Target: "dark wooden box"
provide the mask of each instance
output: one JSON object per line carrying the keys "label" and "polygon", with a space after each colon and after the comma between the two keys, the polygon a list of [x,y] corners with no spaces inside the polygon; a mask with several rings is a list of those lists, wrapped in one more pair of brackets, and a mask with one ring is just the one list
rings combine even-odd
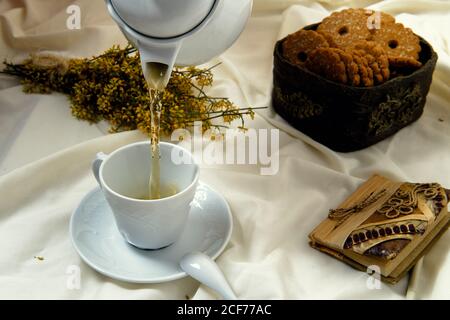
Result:
{"label": "dark wooden box", "polygon": [[[422,114],[432,79],[432,75],[437,61],[437,55],[428,42],[420,38],[421,49],[420,60],[423,64],[421,68],[406,76],[399,76],[379,85],[371,87],[355,87],[330,81],[306,69],[292,64],[283,57],[282,46],[283,39],[278,41],[275,46],[274,58],[272,104],[276,112],[296,128],[322,144],[336,151],[347,152],[359,150],[381,141],[418,119]],[[318,23],[304,28],[316,30]]]}

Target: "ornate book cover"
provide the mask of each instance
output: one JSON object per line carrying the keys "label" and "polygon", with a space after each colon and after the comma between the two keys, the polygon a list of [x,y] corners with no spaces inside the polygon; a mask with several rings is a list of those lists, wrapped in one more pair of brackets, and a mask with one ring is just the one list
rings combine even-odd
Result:
{"label": "ornate book cover", "polygon": [[369,266],[378,266],[383,280],[393,283],[397,281],[410,270],[431,244],[446,230],[449,223],[450,217],[447,207],[449,192],[437,183],[420,183],[396,182],[375,174],[360,187],[336,209],[330,210],[328,217],[309,235],[311,246],[329,254],[359,269],[366,271]]}

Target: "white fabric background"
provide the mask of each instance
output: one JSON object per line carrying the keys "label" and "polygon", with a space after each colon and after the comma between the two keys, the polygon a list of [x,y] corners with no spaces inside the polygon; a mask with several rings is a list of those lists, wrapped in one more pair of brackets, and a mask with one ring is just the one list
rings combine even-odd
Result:
{"label": "white fabric background", "polygon": [[[450,3],[446,1],[298,1],[256,0],[253,14],[244,32],[234,46],[211,63],[221,61],[222,65],[215,70],[215,83],[212,94],[229,97],[239,105],[260,107],[269,105],[273,46],[276,40],[305,25],[319,21],[331,11],[347,6],[369,6],[396,15],[397,19],[431,42],[440,57],[424,114],[420,120],[379,144],[358,152],[344,154],[333,152],[293,129],[269,110],[260,111],[255,120],[246,124],[255,128],[280,128],[280,170],[276,176],[261,176],[256,166],[219,166],[202,168],[201,179],[224,194],[232,209],[234,220],[234,231],[229,245],[217,261],[241,299],[352,299],[450,298],[447,284],[450,279],[450,235],[446,233],[415,270],[413,282],[406,278],[396,286],[382,285],[381,290],[368,290],[366,283],[368,276],[308,247],[307,235],[326,215],[328,209],[336,206],[364,180],[376,172],[392,178],[419,182],[437,181],[450,188],[450,112],[449,108],[450,46]],[[153,299],[216,298],[211,291],[189,278],[157,285],[133,285],[109,279],[90,269],[78,256],[70,243],[68,225],[71,214],[83,196],[97,184],[90,172],[90,162],[97,151],[109,152],[122,145],[146,138],[139,131],[108,135],[105,124],[91,125],[72,118],[66,98],[61,95],[24,95],[16,79],[0,76],[0,260],[0,298],[126,299]],[[32,51],[55,51],[71,56],[88,56],[99,53],[116,43],[124,43],[124,39],[107,14],[102,1],[7,0],[0,3],[0,58],[18,61]],[[82,30],[70,31],[65,28],[66,8],[73,2],[82,7]],[[81,266],[82,286],[80,290],[67,290],[67,268],[71,265]],[[43,256],[46,260],[38,261],[33,256]]]}

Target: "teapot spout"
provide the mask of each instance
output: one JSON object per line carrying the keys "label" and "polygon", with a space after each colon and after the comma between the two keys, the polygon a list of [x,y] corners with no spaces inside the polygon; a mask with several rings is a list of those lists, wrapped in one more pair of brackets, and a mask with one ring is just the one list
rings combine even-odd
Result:
{"label": "teapot spout", "polygon": [[167,86],[179,51],[183,40],[181,40],[174,42],[162,42],[154,43],[148,40],[138,41],[138,49],[140,53],[141,64],[144,76],[149,86],[154,89],[162,90]]}

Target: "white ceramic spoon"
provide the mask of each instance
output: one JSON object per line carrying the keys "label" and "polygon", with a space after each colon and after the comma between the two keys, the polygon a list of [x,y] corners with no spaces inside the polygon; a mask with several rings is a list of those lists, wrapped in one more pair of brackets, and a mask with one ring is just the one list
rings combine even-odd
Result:
{"label": "white ceramic spoon", "polygon": [[200,252],[193,252],[185,255],[182,259],[180,263],[182,270],[195,279],[216,291],[226,300],[236,300],[237,298],[224,276],[222,272],[214,261],[208,256]]}

